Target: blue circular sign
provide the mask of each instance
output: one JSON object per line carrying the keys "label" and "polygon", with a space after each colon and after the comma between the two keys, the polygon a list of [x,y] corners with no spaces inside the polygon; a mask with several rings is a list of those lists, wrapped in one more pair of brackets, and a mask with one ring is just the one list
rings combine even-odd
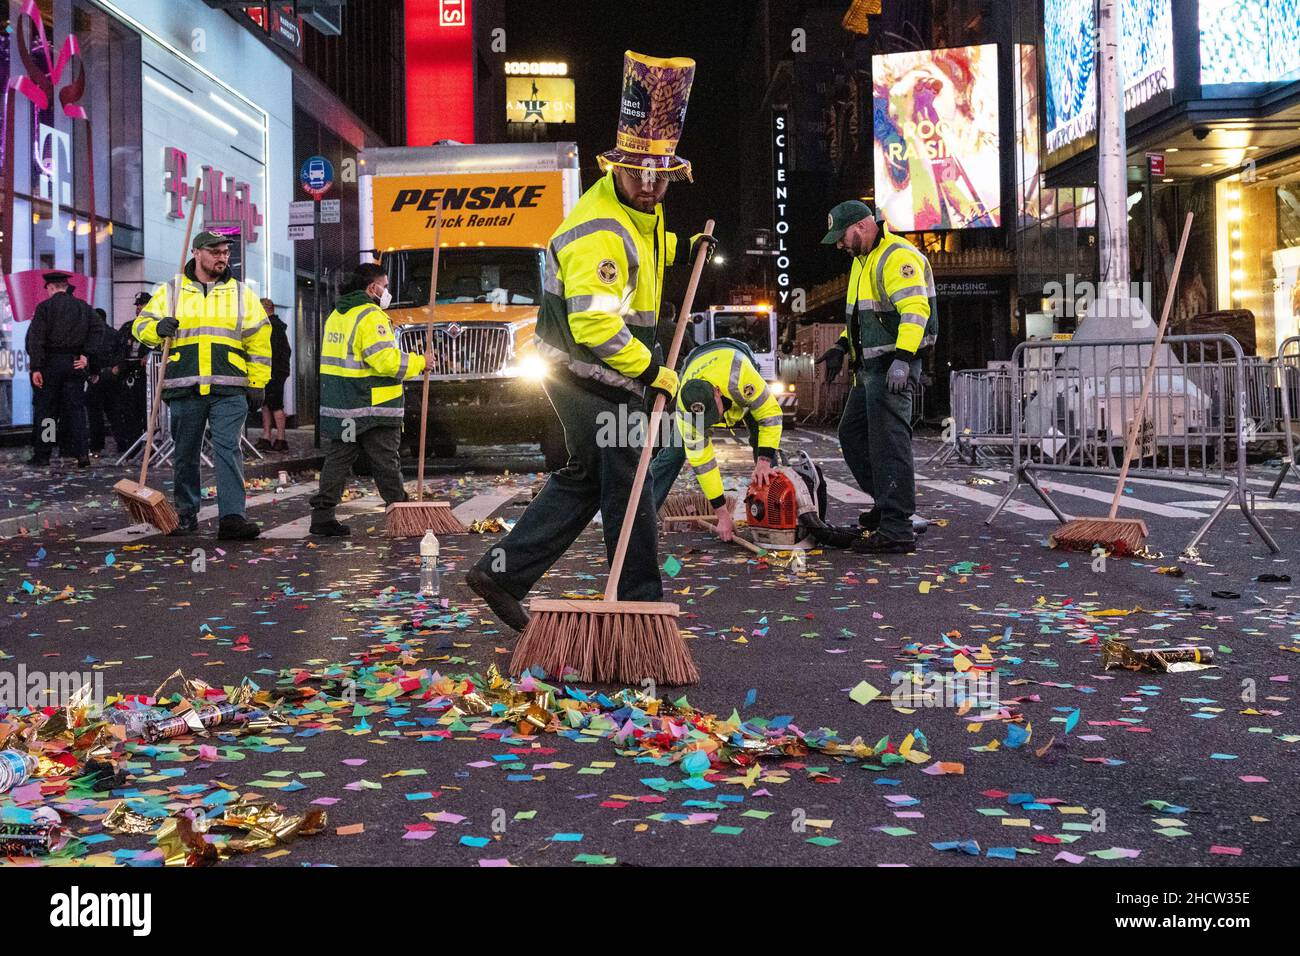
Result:
{"label": "blue circular sign", "polygon": [[320,198],[332,188],[334,173],[332,165],[324,156],[310,156],[303,164],[300,170],[300,183],[305,192],[314,198]]}

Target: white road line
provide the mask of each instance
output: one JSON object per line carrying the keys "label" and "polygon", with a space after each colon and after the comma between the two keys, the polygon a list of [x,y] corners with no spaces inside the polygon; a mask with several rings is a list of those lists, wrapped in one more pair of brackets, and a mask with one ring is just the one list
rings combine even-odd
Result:
{"label": "white road line", "polygon": [[[920,482],[920,486],[993,508],[1000,500],[1001,496],[947,480],[927,480]],[[1014,514],[1037,521],[1057,521],[1055,515],[1046,508],[1013,500],[1008,503],[1005,510]]]}
{"label": "white road line", "polygon": [[[79,543],[108,543],[133,542],[158,535],[159,531],[150,524],[137,524],[81,539]],[[312,493],[318,488],[315,482],[291,485],[283,490],[257,495],[246,499],[245,508],[250,508],[279,501],[285,501]],[[218,516],[218,507],[215,503],[201,508],[198,514],[198,521],[206,521]]]}
{"label": "white road line", "polygon": [[475,521],[488,518],[500,508],[528,489],[520,487],[504,487],[473,496],[453,509],[453,514],[464,524],[468,525]]}
{"label": "white road line", "polygon": [[[312,516],[308,514],[265,530],[261,534],[261,539],[282,540],[298,540],[308,537]],[[341,513],[354,514],[382,508],[382,498],[377,495],[366,495],[340,503],[337,509]]]}
{"label": "white road line", "polygon": [[[1292,502],[1282,502],[1263,499],[1257,496],[1253,507],[1254,511],[1283,511],[1300,512],[1300,503]],[[1170,502],[1171,505],[1210,510],[1216,505],[1218,501],[1206,500],[1189,500],[1185,501]],[[1230,510],[1240,511],[1234,500],[1228,506]]]}
{"label": "white road line", "polygon": [[[1113,497],[1113,491],[1109,492],[1061,482],[1046,474],[1040,479],[1045,491],[1050,495],[1054,492],[1079,497],[1109,505]],[[1203,518],[1204,516],[1184,508],[1180,508],[1135,498],[1131,496],[1125,496],[1120,500],[1121,507],[1140,512],[1172,518]],[[1010,479],[1010,473],[990,470],[978,472],[978,474],[1005,482]]]}
{"label": "white road line", "polygon": [[827,491],[829,496],[842,503],[853,505],[870,504],[874,501],[872,497],[855,488],[827,476],[826,481]]}

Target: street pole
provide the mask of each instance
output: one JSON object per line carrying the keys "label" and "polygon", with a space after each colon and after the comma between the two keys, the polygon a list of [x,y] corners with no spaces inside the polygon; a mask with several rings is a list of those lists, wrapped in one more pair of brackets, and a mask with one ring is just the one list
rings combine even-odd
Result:
{"label": "street pole", "polygon": [[1146,266],[1143,271],[1143,277],[1146,289],[1153,295],[1156,288],[1155,280],[1158,265],[1155,260],[1155,251],[1156,247],[1154,233],[1155,214],[1154,207],[1154,188],[1150,157],[1145,157],[1145,182],[1146,186],[1145,205],[1145,238],[1144,259]]}
{"label": "street pole", "polygon": [[1099,48],[1098,81],[1098,147],[1099,161],[1098,186],[1101,298],[1125,301],[1129,298],[1129,254],[1127,216],[1127,153],[1120,65],[1120,0],[1098,0],[1097,13]]}
{"label": "street pole", "polygon": [[315,412],[314,419],[314,448],[320,449],[320,391],[321,385],[319,367],[323,349],[323,329],[321,275],[320,196],[315,196],[313,203],[313,236],[314,258],[313,277],[314,299],[313,305],[317,371],[315,378],[314,397]]}

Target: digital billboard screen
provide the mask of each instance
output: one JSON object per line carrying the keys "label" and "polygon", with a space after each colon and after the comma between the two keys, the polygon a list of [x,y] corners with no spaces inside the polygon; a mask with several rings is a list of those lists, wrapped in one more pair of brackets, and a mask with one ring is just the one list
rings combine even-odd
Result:
{"label": "digital billboard screen", "polygon": [[[1046,71],[1045,110],[1046,145],[1049,155],[1096,130],[1096,59],[1094,50],[1095,22],[1093,0],[1044,0],[1044,46]],[[1122,0],[1120,23],[1120,62],[1126,110],[1130,110],[1173,87],[1173,33],[1170,0]]]}
{"label": "digital billboard screen", "polygon": [[1293,80],[1300,75],[1300,0],[1201,0],[1199,11],[1201,66],[1201,84],[1208,85],[1247,83],[1279,83]]}
{"label": "digital billboard screen", "polygon": [[879,211],[896,232],[996,227],[1002,225],[997,58],[997,45],[984,45],[873,56],[873,101],[875,156],[875,197]]}

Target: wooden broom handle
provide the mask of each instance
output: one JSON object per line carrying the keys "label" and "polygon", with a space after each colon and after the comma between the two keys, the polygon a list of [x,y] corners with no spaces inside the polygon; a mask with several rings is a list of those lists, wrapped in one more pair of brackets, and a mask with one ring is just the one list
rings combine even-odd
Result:
{"label": "wooden broom handle", "polygon": [[433,329],[435,318],[440,249],[440,240],[442,224],[443,199],[441,195],[435,207],[435,245],[431,269],[430,288],[430,314],[426,329],[426,338],[424,354],[425,366],[423,379],[422,398],[417,470],[417,487],[416,502],[423,501],[426,449],[425,447],[430,390]]}
{"label": "wooden broom handle", "polygon": [[[160,411],[163,387],[172,338],[168,337],[163,340],[163,347],[160,358],[159,369],[148,420],[139,484],[145,486],[153,447],[152,441]],[[180,264],[177,275],[182,277],[189,250],[189,246],[197,208],[202,179],[201,175],[195,179],[191,201],[191,208],[188,216]],[[176,312],[179,305],[181,283],[184,279],[178,279],[175,291],[176,299],[171,311]]]}
{"label": "wooden broom handle", "polygon": [[[648,471],[660,420],[666,403],[666,396],[661,392],[657,392],[637,469],[605,591],[605,601],[615,601],[635,516]],[[703,270],[707,253],[707,242],[700,241],[682,308],[678,315],[673,339],[665,365],[674,369],[679,355],[694,298]],[[715,222],[711,219],[706,222],[702,236],[712,238]]]}
{"label": "wooden broom handle", "polygon": [[[732,543],[738,544],[747,550],[759,556],[766,556],[769,552],[765,549],[758,546],[737,534],[733,534]],[[693,519],[698,526],[710,531],[717,531],[712,522],[705,518],[697,516]]]}
{"label": "wooden broom handle", "polygon": [[1185,223],[1155,338],[1153,343],[1151,356],[1145,371],[1142,390],[1135,416],[1128,430],[1124,458],[1109,512],[1108,521],[1116,518],[1137,441],[1145,416],[1146,405],[1152,389],[1159,352],[1164,336],[1176,289],[1194,215],[1188,211]]}

